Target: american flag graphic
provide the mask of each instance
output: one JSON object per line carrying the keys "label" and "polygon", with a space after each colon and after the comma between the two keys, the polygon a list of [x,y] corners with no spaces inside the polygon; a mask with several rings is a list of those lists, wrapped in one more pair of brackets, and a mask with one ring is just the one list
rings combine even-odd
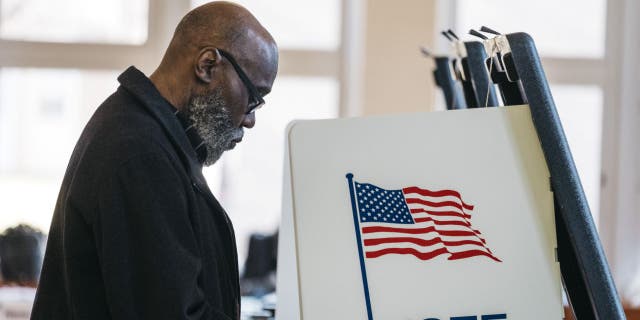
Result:
{"label": "american flag graphic", "polygon": [[428,260],[443,255],[449,260],[463,259],[478,256],[483,256],[501,262],[488,247],[480,231],[473,228],[470,220],[474,206],[464,202],[459,192],[452,190],[444,190],[432,191],[414,186],[406,187],[400,190],[387,190],[368,183],[353,182],[355,187],[350,189],[357,208],[358,225],[365,257],[370,259],[392,254],[408,254],[422,260]]}

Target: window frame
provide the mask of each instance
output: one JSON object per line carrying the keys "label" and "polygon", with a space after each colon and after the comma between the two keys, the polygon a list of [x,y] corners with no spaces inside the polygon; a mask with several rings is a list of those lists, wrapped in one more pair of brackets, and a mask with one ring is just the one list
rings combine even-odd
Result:
{"label": "window frame", "polygon": [[[159,63],[166,48],[171,39],[175,27],[179,21],[191,8],[191,0],[149,0],[148,33],[147,40],[139,45],[95,43],[68,43],[10,40],[0,39],[0,67],[49,68],[64,68],[106,70],[123,70],[130,65],[135,65],[145,72],[152,72]],[[280,49],[280,59],[279,74],[287,76],[316,76],[340,78],[340,71],[341,47],[335,50],[302,50]],[[307,63],[314,60],[313,64]]]}

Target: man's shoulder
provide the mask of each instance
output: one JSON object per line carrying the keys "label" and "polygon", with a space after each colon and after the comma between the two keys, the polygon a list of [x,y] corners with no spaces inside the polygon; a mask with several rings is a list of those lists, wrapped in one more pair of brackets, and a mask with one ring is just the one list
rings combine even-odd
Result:
{"label": "man's shoulder", "polygon": [[[111,174],[123,164],[131,159],[144,155],[155,154],[173,159],[178,159],[177,154],[167,133],[160,124],[145,108],[137,99],[127,93],[125,89],[119,88],[116,92],[105,100],[98,108],[84,129],[77,143],[70,160],[68,170],[73,171],[68,173],[82,173],[93,172],[90,175]],[[102,172],[94,172],[99,169]]]}
{"label": "man's shoulder", "polygon": [[[161,127],[157,120],[151,115],[141,101],[137,99],[121,86],[117,91],[110,96],[99,106],[94,114],[87,124],[81,138],[93,138],[97,135],[96,139],[105,134],[114,137],[126,137],[132,134],[138,134],[147,132],[150,134],[161,131]],[[151,106],[154,107],[164,107],[162,106]]]}
{"label": "man's shoulder", "polygon": [[[68,190],[68,195],[77,202],[76,206],[86,209],[90,207],[97,191],[96,186],[102,185],[117,175],[121,168],[151,157],[170,163],[176,169],[179,165],[179,157],[166,132],[140,102],[120,88],[100,105],[84,129],[71,156],[63,184],[63,189]],[[146,166],[141,165],[138,170],[149,170]]]}
{"label": "man's shoulder", "polygon": [[88,151],[96,152],[104,156],[127,157],[134,154],[164,151],[170,146],[170,140],[160,124],[145,108],[140,101],[131,96],[125,89],[120,88],[102,103],[86,126],[78,142],[79,146],[86,144]]}

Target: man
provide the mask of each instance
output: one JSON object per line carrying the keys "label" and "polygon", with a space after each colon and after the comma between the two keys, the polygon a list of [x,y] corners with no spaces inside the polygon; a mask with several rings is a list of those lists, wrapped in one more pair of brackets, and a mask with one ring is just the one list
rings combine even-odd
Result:
{"label": "man", "polygon": [[97,110],[83,132],[74,150],[59,194],[49,236],[41,278],[31,319],[239,319],[240,310],[237,259],[233,228],[225,212],[211,193],[201,173],[202,165],[214,164],[224,151],[232,148],[241,141],[244,129],[255,125],[255,110],[263,104],[263,98],[271,89],[277,70],[277,48],[271,36],[247,10],[232,3],[214,2],[194,9],[182,19],[159,67],[149,78],[131,66],[118,79],[121,85]]}

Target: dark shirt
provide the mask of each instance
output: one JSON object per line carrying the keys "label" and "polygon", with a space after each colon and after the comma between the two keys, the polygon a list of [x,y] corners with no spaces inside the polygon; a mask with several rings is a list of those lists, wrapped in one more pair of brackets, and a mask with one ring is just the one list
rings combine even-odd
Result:
{"label": "dark shirt", "polygon": [[237,256],[233,227],[225,212],[211,193],[202,174],[202,160],[170,105],[160,94],[147,77],[132,66],[118,78],[122,85],[97,110],[85,128],[72,154],[58,198],[52,222],[40,280],[31,319],[240,319]]}

